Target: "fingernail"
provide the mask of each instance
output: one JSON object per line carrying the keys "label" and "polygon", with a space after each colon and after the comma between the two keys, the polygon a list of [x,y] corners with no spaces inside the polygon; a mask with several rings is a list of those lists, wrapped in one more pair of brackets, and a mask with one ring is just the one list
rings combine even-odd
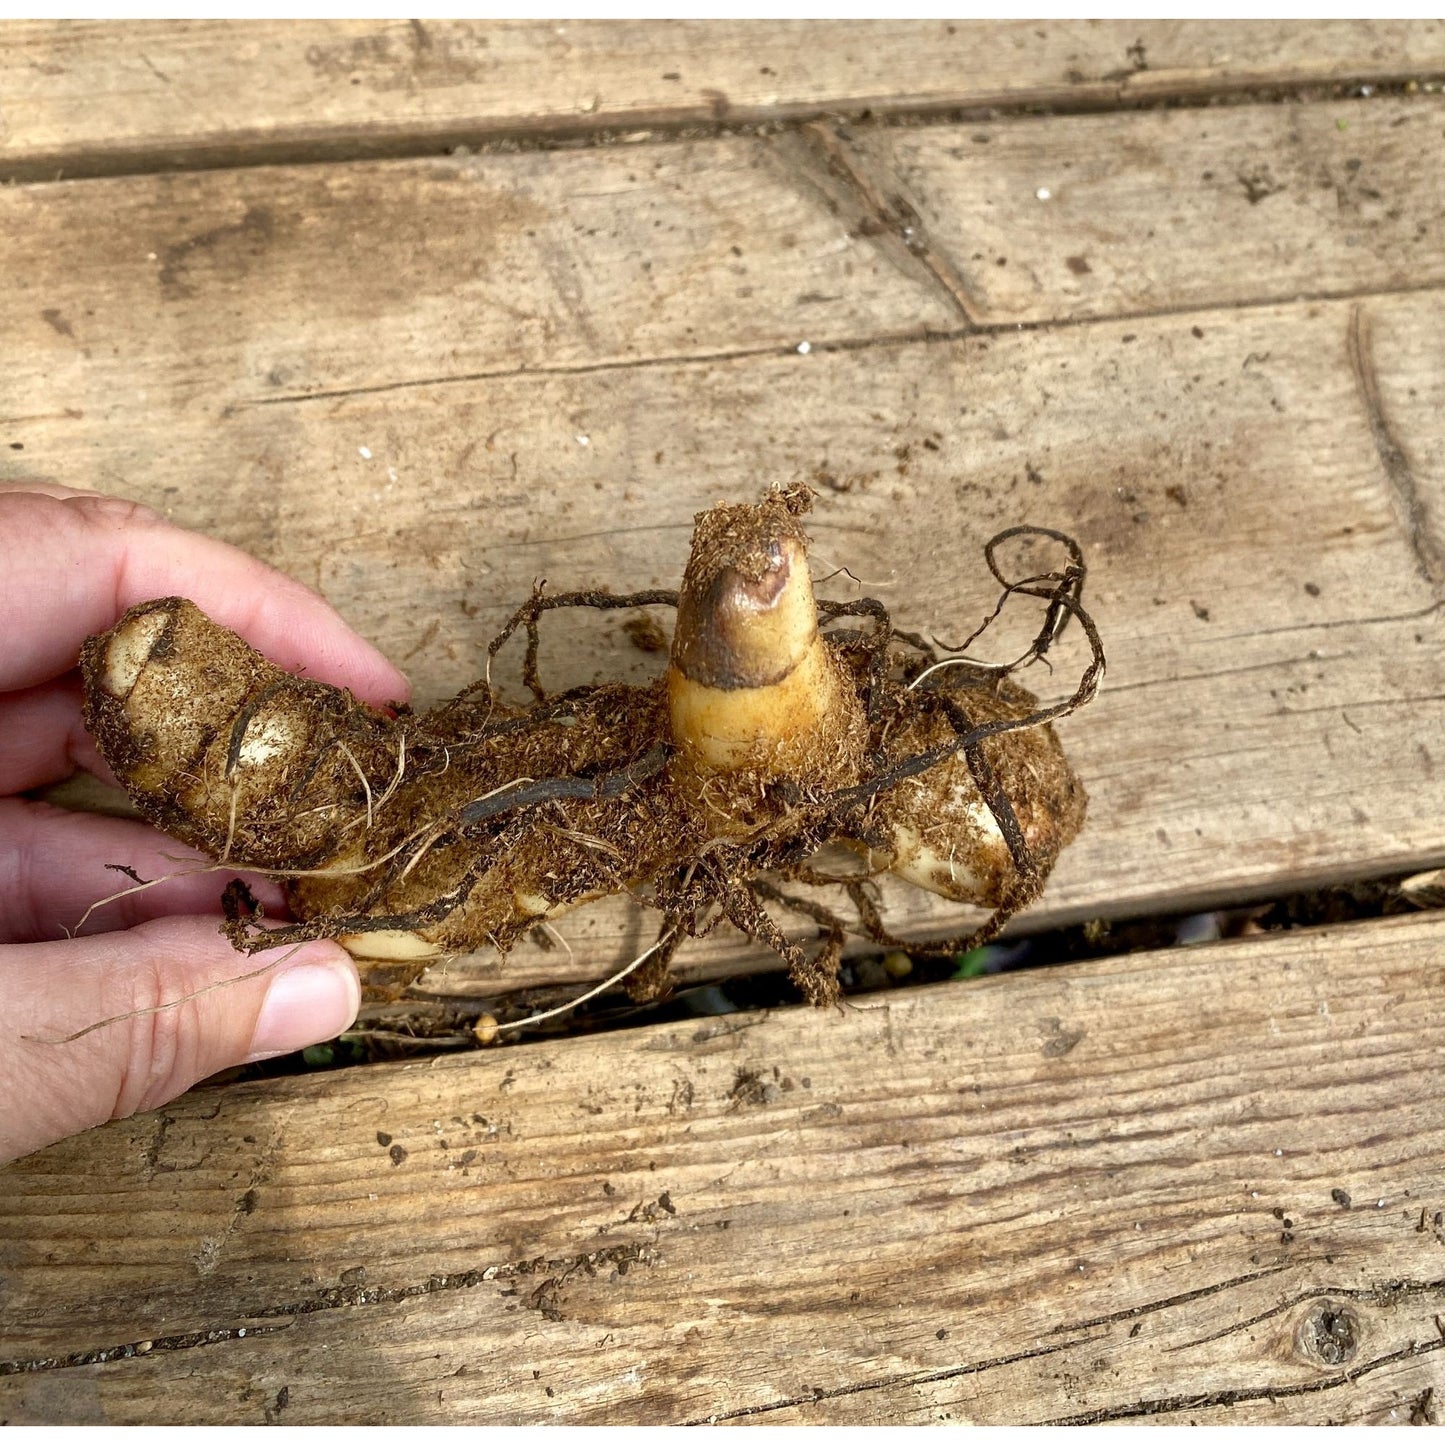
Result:
{"label": "fingernail", "polygon": [[345,961],[330,963],[298,963],[288,968],[271,982],[261,1009],[246,1062],[253,1062],[294,1051],[337,1036],[353,1022],[360,1004],[360,988],[354,968]]}

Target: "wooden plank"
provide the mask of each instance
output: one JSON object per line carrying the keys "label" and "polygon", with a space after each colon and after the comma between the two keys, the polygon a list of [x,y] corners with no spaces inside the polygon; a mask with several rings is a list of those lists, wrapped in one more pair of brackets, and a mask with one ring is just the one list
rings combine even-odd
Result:
{"label": "wooden plank", "polygon": [[907,113],[1000,106],[1097,106],[1312,83],[1428,78],[1445,72],[1445,28],[1435,21],[797,22],[245,21],[8,22],[0,36],[0,174],[10,179],[383,153],[539,132],[564,135],[643,127],[753,123],[831,113]]}
{"label": "wooden plank", "polygon": [[734,137],[661,147],[243,170],[17,187],[0,191],[3,269],[24,282],[0,304],[0,332],[17,364],[7,380],[5,414],[45,414],[62,388],[72,408],[110,413],[273,404],[306,395],[406,387],[420,382],[732,353],[946,329],[959,321],[957,307],[921,266],[907,267],[841,219],[757,138]]}
{"label": "wooden plank", "polygon": [[1072,319],[1438,285],[1445,276],[1445,179],[1424,158],[1438,151],[1445,131],[1445,101],[1423,96],[1395,101],[1160,111],[919,128],[872,127],[849,132],[863,173],[875,173],[881,193],[906,196],[917,214],[915,230],[943,252],[974,320],[986,324]]}
{"label": "wooden plank", "polygon": [[[3,266],[21,281],[0,300],[0,328],[14,357],[5,413],[47,415],[59,382],[71,408],[133,406],[142,373],[146,406],[240,405],[521,370],[550,370],[938,333],[961,328],[1267,302],[1303,294],[1421,288],[1445,282],[1444,252],[1432,240],[1445,222],[1445,181],[1418,162],[1445,128],[1445,101],[1420,97],[1352,105],[1346,132],[1339,106],[1255,107],[892,130],[854,128],[846,142],[822,129],[767,139],[737,136],[667,146],[234,171],[9,188],[0,193]],[[1252,205],[1241,181],[1265,169],[1280,190]],[[1126,171],[1099,158],[1129,155]]]}
{"label": "wooden plank", "polygon": [[714,1418],[821,1421],[1257,1418],[1309,1422],[1398,1412],[1444,1384],[1445,1124],[1430,1086],[1445,1039],[1445,920],[1435,913],[879,995],[835,1014],[798,1010],[662,1026],[474,1056],[199,1091],[158,1112],[56,1146],[0,1173],[0,1416],[14,1422],[585,1422],[648,1423]]}
{"label": "wooden plank", "polygon": [[[445,694],[477,673],[482,645],[539,574],[557,585],[668,586],[680,573],[693,511],[721,497],[751,495],[762,481],[826,476],[814,526],[822,568],[850,565],[908,626],[952,638],[991,604],[979,546],[999,527],[1027,521],[1065,527],[1080,537],[1093,570],[1090,593],[1112,660],[1102,697],[1062,731],[1092,798],[1089,825],[1063,861],[1029,925],[1230,901],[1341,878],[1445,862],[1445,788],[1431,731],[1444,687],[1438,539],[1445,473],[1439,343],[1445,296],[1400,300],[1300,305],[962,339],[484,381],[213,413],[204,404],[151,417],[130,406],[32,425],[21,461],[40,475],[132,494],[260,554],[325,591],[359,627],[414,671],[423,697]],[[508,965],[507,979],[528,984],[613,968],[645,946],[648,926],[616,906],[567,920],[576,969],[557,951]],[[643,677],[654,664],[619,633],[564,622],[543,662],[557,685],[608,675]],[[914,932],[940,931],[959,916],[928,895],[897,889],[889,914]],[[496,991],[491,963],[449,967],[448,989]]]}

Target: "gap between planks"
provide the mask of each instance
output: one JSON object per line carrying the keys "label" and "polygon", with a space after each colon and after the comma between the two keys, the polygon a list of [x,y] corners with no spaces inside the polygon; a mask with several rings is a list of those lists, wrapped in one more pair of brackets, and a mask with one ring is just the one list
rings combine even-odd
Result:
{"label": "gap between planks", "polygon": [[1426,67],[1321,82],[1318,78],[1270,83],[1251,76],[1137,91],[1126,82],[1043,88],[1022,97],[1009,92],[969,101],[878,97],[823,104],[804,102],[767,107],[738,107],[730,119],[707,121],[691,110],[672,115],[644,109],[631,116],[610,116],[603,126],[586,119],[406,126],[369,136],[351,130],[299,140],[258,136],[188,145],[181,155],[167,145],[42,153],[0,165],[0,184],[40,184],[279,166],[322,166],[364,161],[424,159],[464,151],[480,154],[660,145],[738,135],[772,135],[820,124],[869,124],[883,128],[1090,115],[1153,110],[1204,110],[1230,105],[1342,102],[1365,105],[1375,100],[1445,86],[1445,69]]}

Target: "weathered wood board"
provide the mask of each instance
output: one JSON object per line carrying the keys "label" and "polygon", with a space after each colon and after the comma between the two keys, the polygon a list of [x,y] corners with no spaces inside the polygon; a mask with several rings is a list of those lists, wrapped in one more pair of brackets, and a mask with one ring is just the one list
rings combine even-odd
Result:
{"label": "weathered wood board", "polygon": [[163,1110],[54,1147],[0,1173],[0,1420],[216,1422],[668,1422],[713,1418],[834,1422],[1159,1418],[1196,1421],[1402,1419],[1445,1380],[1445,1122],[1433,1087],[1445,1038],[1445,920],[1421,915],[874,996],[845,1011],[736,1015],[471,1056],[200,1091]]}
{"label": "weathered wood board", "polygon": [[6,259],[26,288],[5,302],[6,326],[23,343],[6,410],[45,415],[60,397],[92,419],[128,414],[155,419],[164,407],[216,412],[375,390],[403,411],[409,385],[536,373],[551,375],[680,359],[948,330],[958,314],[925,273],[902,276],[888,251],[857,236],[759,138],[729,137],[667,146],[210,172],[17,187],[0,192]]}
{"label": "weathered wood board", "polygon": [[1168,110],[921,128],[875,127],[852,132],[862,174],[878,174],[887,193],[902,193],[917,211],[916,227],[947,253],[972,319],[997,324],[1159,312],[1438,285],[1445,274],[1445,181],[1426,159],[1445,143],[1445,101],[1418,99]]}
{"label": "weathered wood board", "polygon": [[0,38],[0,177],[21,179],[294,158],[347,157],[542,133],[583,136],[605,130],[770,122],[827,113],[911,114],[998,106],[1098,106],[1344,80],[1404,80],[1445,74],[1445,28],[1439,21],[1276,21],[812,22],[200,21],[5,23]]}
{"label": "weathered wood board", "polygon": [[6,188],[0,198],[7,289],[0,320],[15,356],[3,416],[159,414],[167,407],[211,410],[528,372],[546,373],[937,335],[983,327],[1429,288],[1445,281],[1437,234],[1445,219],[1445,182],[1421,159],[1445,135],[1445,99],[1409,99],[1033,119],[904,129],[807,127],[770,137],[733,136],[652,146],[324,166],[275,167]]}

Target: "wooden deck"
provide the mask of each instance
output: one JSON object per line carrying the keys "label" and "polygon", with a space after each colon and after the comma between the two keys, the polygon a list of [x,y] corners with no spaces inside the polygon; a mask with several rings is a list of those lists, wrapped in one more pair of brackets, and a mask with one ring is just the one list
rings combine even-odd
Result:
{"label": "wooden deck", "polygon": [[[980,545],[1003,525],[1052,524],[1080,537],[1111,666],[1103,693],[1060,731],[1091,796],[1089,823],[1022,928],[1216,906],[1445,864],[1445,177],[1445,26],[1437,23],[371,24],[0,25],[1,477],[44,478],[133,497],[254,552],[320,589],[436,698],[474,677],[488,637],[531,585],[672,586],[697,509],[801,477],[818,487],[817,552],[885,597],[901,625],[954,636],[992,602]],[[792,1008],[204,1090],[0,1170],[0,1421],[1034,1421],[1306,1422],[1431,1419],[1445,1391],[1445,1127],[1437,1081],[1445,1025],[1445,920],[1429,912],[859,997],[838,1014]],[[562,923],[571,950],[455,960],[422,984],[481,1006],[520,989],[575,989],[633,955],[643,922],[619,904]],[[622,633],[561,625],[543,661],[557,679],[644,675],[652,664]],[[717,934],[679,960],[692,979],[769,966],[742,938]],[[899,889],[889,916],[921,937],[957,919],[941,901]]]}

